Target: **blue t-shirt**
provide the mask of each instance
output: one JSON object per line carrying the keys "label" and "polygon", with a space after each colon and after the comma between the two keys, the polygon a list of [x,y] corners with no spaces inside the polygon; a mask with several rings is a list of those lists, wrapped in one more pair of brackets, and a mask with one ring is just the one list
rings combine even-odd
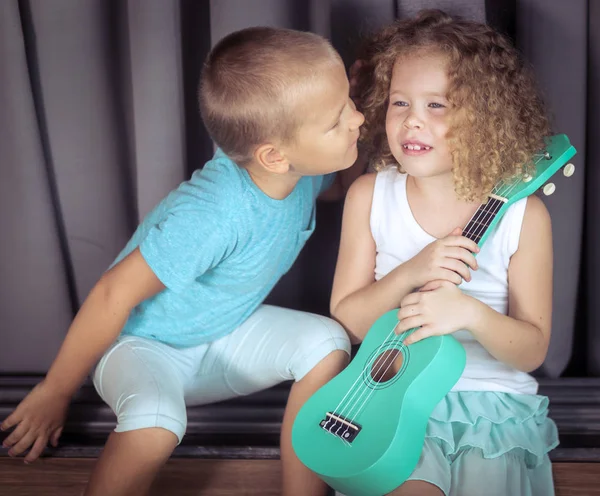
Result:
{"label": "blue t-shirt", "polygon": [[218,150],[213,158],[164,199],[147,215],[113,265],[138,247],[145,260],[167,289],[138,305],[131,313],[121,333],[155,339],[177,347],[190,347],[215,340],[233,331],[252,314],[263,301],[282,275],[288,271],[315,228],[315,205],[317,196],[331,185],[335,175],[302,177],[292,192],[283,200],[272,199],[262,192],[253,182],[247,172]]}

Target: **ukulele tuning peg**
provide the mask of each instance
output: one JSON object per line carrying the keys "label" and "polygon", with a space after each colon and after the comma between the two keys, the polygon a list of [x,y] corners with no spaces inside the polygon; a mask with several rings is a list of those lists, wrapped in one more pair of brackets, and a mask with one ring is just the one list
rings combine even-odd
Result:
{"label": "ukulele tuning peg", "polygon": [[563,168],[563,173],[565,177],[571,177],[575,171],[575,166],[571,163],[567,163]]}
{"label": "ukulele tuning peg", "polygon": [[556,188],[555,184],[553,183],[547,183],[543,188],[543,192],[546,196],[550,196],[551,195],[555,192]]}

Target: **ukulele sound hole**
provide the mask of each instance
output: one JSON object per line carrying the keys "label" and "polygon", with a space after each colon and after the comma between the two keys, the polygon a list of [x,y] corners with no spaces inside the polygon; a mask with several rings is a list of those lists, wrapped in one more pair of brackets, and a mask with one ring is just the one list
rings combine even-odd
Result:
{"label": "ukulele sound hole", "polygon": [[375,361],[371,369],[371,376],[374,381],[379,383],[391,380],[401,368],[403,363],[404,358],[402,352],[396,348],[391,350],[388,350],[381,354]]}

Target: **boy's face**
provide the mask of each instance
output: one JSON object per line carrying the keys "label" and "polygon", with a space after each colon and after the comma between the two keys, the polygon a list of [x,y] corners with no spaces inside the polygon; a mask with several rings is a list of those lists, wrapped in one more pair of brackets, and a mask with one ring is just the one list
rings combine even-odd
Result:
{"label": "boy's face", "polygon": [[386,132],[391,152],[406,173],[416,177],[429,177],[449,173],[452,168],[452,161],[446,140],[448,129],[448,115],[450,105],[445,96],[448,88],[445,59],[437,54],[418,53],[401,59],[394,66],[390,87],[389,104],[386,117]]}
{"label": "boy's face", "polygon": [[284,153],[292,167],[292,171],[300,175],[319,175],[349,168],[357,159],[357,143],[360,127],[364,121],[364,116],[358,112],[349,96],[349,84],[343,63],[327,65],[322,75],[301,97],[303,101],[298,105],[301,123],[297,131],[294,142],[284,147]]}

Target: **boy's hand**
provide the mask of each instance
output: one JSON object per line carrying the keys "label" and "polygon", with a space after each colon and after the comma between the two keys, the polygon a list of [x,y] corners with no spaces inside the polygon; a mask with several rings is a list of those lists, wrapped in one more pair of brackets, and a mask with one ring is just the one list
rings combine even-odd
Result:
{"label": "boy's hand", "polygon": [[461,228],[456,228],[449,236],[432,242],[406,263],[409,267],[414,283],[414,288],[421,288],[431,281],[444,280],[459,286],[463,279],[470,282],[471,278],[469,267],[475,271],[478,266],[473,253],[479,252],[479,248],[475,242],[461,235]]}
{"label": "boy's hand", "polygon": [[56,447],[62,431],[70,399],[59,394],[42,381],[26,396],[11,415],[5,419],[0,428],[4,431],[14,427],[13,432],[8,435],[3,443],[3,447],[10,448],[8,455],[13,456],[18,456],[32,446],[24,461],[30,463],[36,460],[41,454],[49,441]]}
{"label": "boy's hand", "polygon": [[447,281],[433,281],[425,286],[418,292],[407,295],[401,302],[401,308],[398,313],[399,323],[395,331],[398,335],[412,328],[420,327],[403,341],[407,345],[411,344],[431,336],[449,334],[459,330],[469,328],[474,319],[474,315],[476,311],[472,298],[466,295],[454,284]]}

